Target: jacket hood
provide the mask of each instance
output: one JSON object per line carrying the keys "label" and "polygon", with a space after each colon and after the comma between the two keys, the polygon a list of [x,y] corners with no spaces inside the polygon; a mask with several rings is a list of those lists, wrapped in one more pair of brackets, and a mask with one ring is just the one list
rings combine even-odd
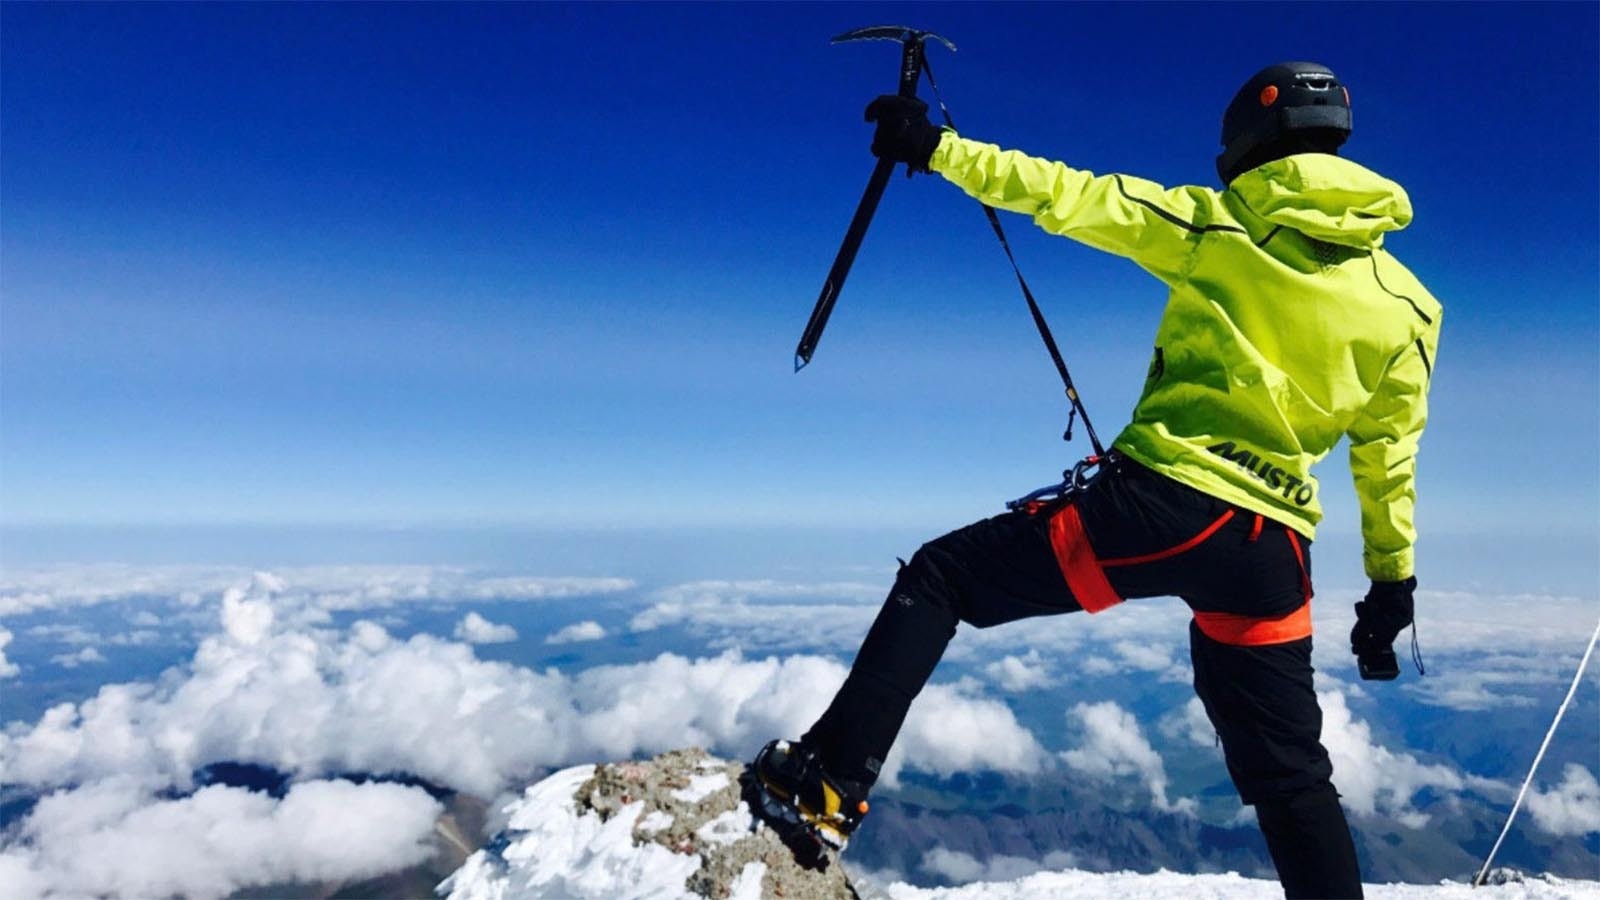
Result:
{"label": "jacket hood", "polygon": [[1251,212],[1276,225],[1291,228],[1317,240],[1366,250],[1381,247],[1384,233],[1405,228],[1414,217],[1407,193],[1397,184],[1347,159],[1328,154],[1308,153],[1278,159],[1240,175],[1228,186]]}

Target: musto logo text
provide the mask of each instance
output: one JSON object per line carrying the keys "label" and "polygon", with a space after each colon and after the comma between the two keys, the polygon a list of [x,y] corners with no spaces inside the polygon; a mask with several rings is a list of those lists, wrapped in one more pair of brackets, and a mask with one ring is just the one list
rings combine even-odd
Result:
{"label": "musto logo text", "polygon": [[1300,506],[1306,506],[1314,497],[1314,486],[1288,473],[1284,469],[1271,465],[1252,451],[1237,447],[1234,442],[1228,441],[1209,446],[1208,451],[1237,464],[1272,490],[1280,492],[1282,496]]}

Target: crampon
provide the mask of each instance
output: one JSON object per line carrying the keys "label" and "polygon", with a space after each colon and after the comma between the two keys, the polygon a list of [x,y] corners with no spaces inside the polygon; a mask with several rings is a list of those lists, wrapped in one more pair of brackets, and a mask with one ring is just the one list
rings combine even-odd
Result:
{"label": "crampon", "polygon": [[753,810],[791,850],[802,865],[816,866],[825,864],[827,850],[842,851],[867,811],[865,792],[827,776],[813,750],[801,743],[775,740],[768,743],[757,755],[746,774],[745,798]]}

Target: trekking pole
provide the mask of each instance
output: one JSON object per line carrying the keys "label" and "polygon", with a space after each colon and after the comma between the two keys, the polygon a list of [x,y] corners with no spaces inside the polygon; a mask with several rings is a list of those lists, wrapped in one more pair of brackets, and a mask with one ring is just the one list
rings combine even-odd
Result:
{"label": "trekking pole", "polygon": [[1596,629],[1589,642],[1567,694],[1560,706],[1516,798],[1505,825],[1472,884],[1474,888],[1481,886],[1492,864],[1493,859],[1507,835],[1540,763],[1560,722],[1575,694],[1600,634],[1600,622],[1597,622]]}

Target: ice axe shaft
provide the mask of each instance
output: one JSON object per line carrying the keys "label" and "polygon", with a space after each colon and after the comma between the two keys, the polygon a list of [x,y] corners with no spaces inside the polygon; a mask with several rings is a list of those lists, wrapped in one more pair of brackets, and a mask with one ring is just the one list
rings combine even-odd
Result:
{"label": "ice axe shaft", "polygon": [[795,369],[799,370],[809,363],[856,256],[868,227],[896,164],[893,160],[885,159],[877,163],[822,288],[796,350]]}
{"label": "ice axe shaft", "polygon": [[[881,198],[896,165],[893,160],[881,159],[876,165],[828,274],[796,350],[795,368],[797,372],[809,363],[850,270]],[[914,97],[923,67],[924,41],[931,36],[954,51],[952,43],[938,35],[901,26],[875,26],[844,33],[833,38],[832,43],[866,40],[893,40],[901,43],[902,49],[898,94],[903,97]]]}

